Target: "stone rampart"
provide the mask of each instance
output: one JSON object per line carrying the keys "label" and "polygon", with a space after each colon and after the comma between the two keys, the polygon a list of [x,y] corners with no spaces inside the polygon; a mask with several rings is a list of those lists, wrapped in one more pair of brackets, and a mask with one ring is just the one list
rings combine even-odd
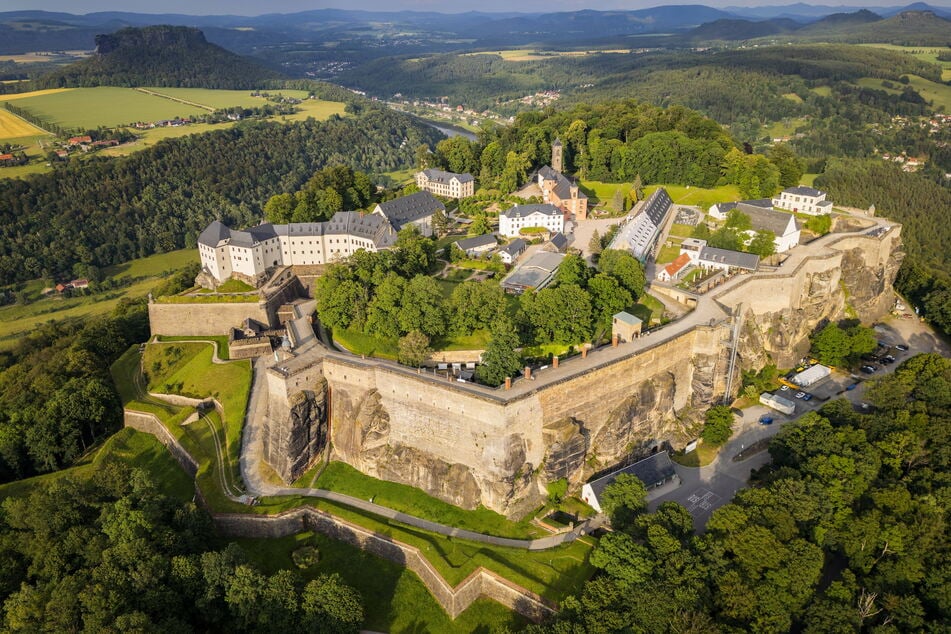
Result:
{"label": "stone rampart", "polygon": [[141,432],[151,434],[163,444],[190,477],[194,478],[198,471],[198,464],[192,457],[171,434],[157,417],[153,414],[124,409],[124,425]]}
{"label": "stone rampart", "polygon": [[351,523],[343,519],[311,507],[302,507],[273,516],[234,514],[217,514],[213,516],[217,528],[226,536],[248,538],[277,538],[310,530],[318,532],[404,566],[415,573],[453,620],[481,596],[490,598],[536,622],[556,613],[556,606],[538,595],[481,567],[453,588],[421,553],[417,548]]}
{"label": "stone rampart", "polygon": [[270,320],[267,302],[206,303],[163,303],[153,302],[148,305],[150,327],[152,335],[185,336],[214,335],[228,335],[232,327],[242,324],[245,319],[250,318],[265,324],[270,324]]}

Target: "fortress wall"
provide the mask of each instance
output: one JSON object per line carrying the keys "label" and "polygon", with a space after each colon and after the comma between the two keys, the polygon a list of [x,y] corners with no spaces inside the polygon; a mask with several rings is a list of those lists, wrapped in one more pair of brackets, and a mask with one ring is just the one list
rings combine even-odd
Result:
{"label": "fortress wall", "polygon": [[133,411],[124,409],[124,426],[133,428],[141,432],[151,434],[163,444],[190,477],[195,478],[198,471],[198,464],[171,434],[154,414]]}
{"label": "fortress wall", "polygon": [[166,304],[153,302],[148,305],[150,327],[152,335],[187,336],[210,335],[229,335],[231,328],[239,325],[248,317],[264,323],[269,323],[268,310],[265,303],[206,303]]}
{"label": "fortress wall", "polygon": [[763,275],[751,276],[743,283],[716,296],[717,301],[726,306],[734,307],[742,303],[745,309],[759,315],[779,312],[790,309],[796,310],[803,307],[803,298],[810,295],[811,277],[817,274],[830,274],[829,286],[835,288],[838,284],[841,265],[841,253],[830,253],[826,256],[809,258],[795,265],[793,271],[781,270],[772,275]]}

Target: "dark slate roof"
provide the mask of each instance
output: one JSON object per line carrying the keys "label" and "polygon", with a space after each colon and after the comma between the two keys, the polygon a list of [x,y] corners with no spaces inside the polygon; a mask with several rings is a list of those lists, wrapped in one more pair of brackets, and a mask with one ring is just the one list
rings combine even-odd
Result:
{"label": "dark slate roof", "polygon": [[556,136],[552,143],[552,147],[561,147],[562,145],[560,139]]}
{"label": "dark slate roof", "polygon": [[622,473],[632,474],[642,481],[645,487],[651,487],[677,474],[667,452],[659,452],[649,457],[606,475],[598,479],[588,483],[597,498],[600,498],[605,488],[615,480]]}
{"label": "dark slate roof", "polygon": [[559,215],[563,215],[563,212],[551,204],[528,204],[524,205],[516,205],[501,213],[510,219],[517,218],[523,218],[531,215],[536,212],[551,216]]}
{"label": "dark slate roof", "polygon": [[814,188],[805,186],[798,186],[783,190],[783,193],[786,193],[796,195],[802,195],[812,197],[816,197],[821,195],[825,192]]}
{"label": "dark slate roof", "polygon": [[213,248],[218,246],[222,240],[226,240],[230,238],[230,231],[228,227],[216,219],[210,223],[202,232],[198,238],[198,243]]}
{"label": "dark slate roof", "polygon": [[550,239],[550,243],[554,246],[560,251],[564,251],[568,245],[568,238],[564,234],[559,232],[552,235]]}
{"label": "dark slate roof", "polygon": [[705,247],[700,251],[699,260],[702,262],[712,262],[753,271],[757,269],[759,261],[759,256],[750,253],[746,253],[728,250],[712,247]]}
{"label": "dark slate roof", "polygon": [[550,280],[566,256],[559,253],[540,251],[534,254],[526,261],[513,270],[501,283],[503,288],[514,289],[526,289],[530,288],[537,289]]}
{"label": "dark slate roof", "polygon": [[768,209],[772,209],[772,199],[756,199],[752,200],[738,201],[717,203],[717,206],[721,213],[725,214],[734,209],[741,204]]}
{"label": "dark slate roof", "polygon": [[513,257],[522,252],[527,248],[527,244],[522,238],[517,238],[505,246],[500,249]]}
{"label": "dark slate roof", "polygon": [[427,176],[428,180],[435,182],[448,184],[453,177],[457,178],[462,183],[474,181],[474,177],[468,173],[455,173],[434,169],[426,169],[422,172]]}
{"label": "dark slate roof", "polygon": [[457,241],[455,245],[464,251],[476,248],[490,245],[494,247],[497,243],[494,234],[486,234]]}
{"label": "dark slate roof", "polygon": [[787,229],[790,225],[790,220],[794,217],[790,214],[786,213],[745,204],[746,203],[739,203],[736,208],[750,218],[754,231],[772,231],[777,237],[786,235]]}
{"label": "dark slate roof", "polygon": [[658,188],[647,200],[644,205],[642,213],[647,215],[651,222],[657,227],[662,227],[668,212],[673,203],[669,195],[664,188]]}
{"label": "dark slate roof", "polygon": [[[544,166],[538,171],[544,180],[557,182],[552,190],[559,199],[566,200],[571,198],[571,190],[573,183],[567,177],[548,166]],[[578,199],[586,199],[587,197],[579,188],[578,195]]]}
{"label": "dark slate roof", "polygon": [[429,192],[423,191],[378,204],[378,208],[393,225],[397,231],[407,224],[431,216],[438,210],[445,212],[445,206]]}

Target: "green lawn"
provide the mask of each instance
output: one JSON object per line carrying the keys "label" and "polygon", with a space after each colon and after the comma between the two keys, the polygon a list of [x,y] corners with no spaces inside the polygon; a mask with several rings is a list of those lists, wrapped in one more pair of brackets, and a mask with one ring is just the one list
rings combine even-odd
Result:
{"label": "green lawn", "polygon": [[679,452],[675,452],[671,454],[671,459],[679,464],[689,467],[700,467],[708,465],[713,462],[719,451],[720,447],[709,446],[700,443],[694,451],[686,454]]}
{"label": "green lawn", "polygon": [[501,515],[485,508],[469,511],[437,499],[414,487],[377,479],[363,474],[347,464],[334,461],[329,464],[314,484],[306,473],[294,486],[313,487],[332,490],[362,499],[372,499],[375,503],[433,521],[474,531],[504,537],[523,539],[542,536],[542,532],[527,521],[511,522]]}
{"label": "green lawn", "polygon": [[[936,83],[916,75],[909,75],[909,85],[917,91],[926,101],[931,103],[934,110],[937,111],[943,108],[945,112],[951,109],[951,86],[941,83]],[[882,85],[882,79],[867,77],[859,79],[855,83],[860,86],[883,91],[893,94],[900,94],[906,86],[900,82],[892,81],[893,88],[887,88]]]}
{"label": "green lawn", "polygon": [[765,133],[770,139],[790,136],[795,133],[797,128],[806,124],[809,120],[803,116],[796,118],[789,118],[774,122],[765,128]]}
{"label": "green lawn", "polygon": [[646,292],[639,299],[638,303],[628,311],[641,319],[644,323],[649,325],[657,323],[660,323],[664,310],[664,304]]}
{"label": "green lawn", "polygon": [[656,264],[666,264],[671,262],[679,256],[681,246],[679,242],[669,246],[665,245],[661,247],[656,258]]}
{"label": "green lawn", "polygon": [[182,341],[186,342],[209,341],[214,341],[216,345],[218,357],[223,360],[230,360],[228,336],[224,335],[194,336],[174,336],[158,335],[158,340],[162,342],[177,342]]}
{"label": "green lawn", "polygon": [[659,187],[664,187],[667,191],[674,203],[684,205],[697,206],[703,209],[708,209],[712,204],[743,199],[736,185],[726,185],[710,189],[689,186],[673,185],[652,185],[644,188],[644,196],[648,196]]}
{"label": "green lawn", "polygon": [[359,591],[363,599],[365,619],[364,629],[378,631],[416,633],[464,633],[497,631],[501,627],[515,632],[525,625],[524,620],[492,600],[480,599],[453,621],[432,597],[417,576],[401,566],[320,534],[303,533],[280,539],[235,540],[250,554],[253,561],[263,570],[270,574],[282,569],[295,569],[291,556],[294,550],[303,546],[316,546],[321,556],[317,564],[299,572],[307,581],[321,574],[339,574],[346,583]]}
{"label": "green lawn", "polygon": [[236,278],[231,278],[217,287],[217,292],[222,293],[233,293],[250,292],[255,290],[254,287]]}
{"label": "green lawn", "polygon": [[[207,110],[139,92],[131,88],[110,87],[80,88],[68,91],[17,99],[16,106],[66,128],[94,129],[101,126],[112,127],[143,121],[153,121],[206,114]],[[0,94],[0,105],[4,98]]]}
{"label": "green lawn", "polygon": [[818,86],[809,89],[816,94],[823,97],[830,97],[832,94],[832,90],[830,86]]}
{"label": "green lawn", "polygon": [[631,188],[632,183],[609,183],[598,181],[581,180],[580,184],[581,188],[590,198],[595,198],[596,200],[592,202],[592,206],[595,204],[608,204],[612,202],[616,191],[621,190],[623,195],[627,195]]}
{"label": "green lawn", "polygon": [[125,298],[143,297],[169,273],[182,268],[187,264],[198,259],[197,250],[185,249],[138,260],[105,269],[104,276],[132,280],[130,285],[99,294],[67,298],[59,295],[42,298],[40,293],[45,283],[41,280],[28,281],[24,286],[34,301],[26,305],[17,304],[0,307],[0,348],[11,346],[20,334],[32,330],[38,325],[47,321],[71,318],[82,318],[109,313]]}
{"label": "green lawn", "polygon": [[196,294],[176,295],[164,296],[155,298],[155,302],[166,304],[214,303],[256,303],[262,300],[259,295],[202,293],[200,292]]}
{"label": "green lawn", "polygon": [[221,109],[238,106],[250,108],[263,106],[270,102],[261,97],[252,97],[249,90],[221,90],[215,89],[193,88],[145,87],[144,89],[155,93],[217,109]]}
{"label": "green lawn", "polygon": [[[344,103],[317,99],[305,99],[302,103],[297,105],[298,111],[292,115],[280,116],[274,120],[285,122],[304,121],[310,118],[318,120],[325,120],[333,115],[346,116]],[[284,94],[290,95],[293,91],[280,91]]]}
{"label": "green lawn", "polygon": [[333,332],[333,340],[354,354],[378,357],[393,360],[397,358],[398,349],[396,339],[374,337],[355,331],[338,329]]}
{"label": "green lawn", "polygon": [[695,228],[690,225],[673,223],[671,227],[669,235],[677,237],[686,238],[691,236]]}

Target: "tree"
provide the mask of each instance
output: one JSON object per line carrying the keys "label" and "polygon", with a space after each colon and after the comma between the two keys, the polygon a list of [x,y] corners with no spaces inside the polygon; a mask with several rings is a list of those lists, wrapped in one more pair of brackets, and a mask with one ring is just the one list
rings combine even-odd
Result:
{"label": "tree", "polygon": [[646,282],[643,266],[630,252],[624,250],[610,249],[605,249],[601,254],[598,261],[598,267],[600,271],[612,277],[616,278],[621,286],[629,291],[635,300],[641,296]]}
{"label": "tree", "polygon": [[779,185],[784,188],[793,187],[798,185],[804,171],[802,163],[787,143],[775,143],[769,150],[768,158],[779,170]]}
{"label": "tree", "polygon": [[733,414],[730,408],[726,406],[714,406],[707,411],[705,415],[705,423],[701,433],[701,437],[705,443],[714,446],[719,446],[725,443],[732,435]]}
{"label": "tree", "polygon": [[504,313],[506,305],[504,293],[499,285],[488,282],[465,282],[456,286],[447,303],[447,309],[449,321],[449,329],[452,334],[462,336],[470,335],[476,330],[492,324]]}
{"label": "tree", "polygon": [[437,237],[441,237],[447,234],[452,224],[446,213],[441,209],[436,209],[433,215],[432,223],[434,232]]}
{"label": "tree", "polygon": [[460,173],[476,173],[478,167],[473,143],[464,136],[460,135],[440,141],[436,146],[436,154],[439,159],[451,172]]}
{"label": "tree", "polygon": [[499,188],[504,192],[513,192],[517,189],[519,185],[527,180],[527,172],[531,165],[526,157],[513,151],[509,151],[505,159],[505,164],[499,179]]}
{"label": "tree", "polygon": [[763,258],[773,255],[776,251],[775,246],[775,234],[771,231],[757,231],[747,247],[747,251]]}
{"label": "tree", "polygon": [[591,338],[592,324],[591,302],[588,294],[577,285],[565,284],[553,288],[549,287],[538,292],[533,299],[528,302],[528,315],[531,326],[534,328],[537,342],[549,342],[575,344],[586,341]]}
{"label": "tree", "polygon": [[562,261],[555,276],[555,281],[559,284],[573,284],[578,286],[584,288],[588,279],[593,271],[588,266],[584,259],[577,255],[569,254]]}
{"label": "tree", "polygon": [[843,366],[851,354],[852,349],[850,336],[835,323],[831,322],[812,337],[812,353],[821,363],[832,366]]}
{"label": "tree", "polygon": [[363,622],[363,611],[362,600],[358,592],[343,583],[338,574],[322,575],[307,584],[301,596],[301,606],[303,613],[302,630],[314,632],[326,632],[330,634],[356,634]]}
{"label": "tree", "polygon": [[422,144],[415,149],[415,156],[416,166],[418,170],[423,170],[432,167],[433,155],[428,145]]}
{"label": "tree", "polygon": [[323,324],[332,329],[337,328],[349,329],[352,325],[362,329],[366,313],[368,298],[368,291],[366,287],[349,278],[349,273],[345,265],[335,265],[328,268],[327,273],[317,281],[315,292],[318,315]]}
{"label": "tree", "polygon": [[612,527],[621,530],[631,525],[636,515],[646,509],[646,497],[647,493],[643,483],[633,474],[621,473],[609,484],[605,487],[600,497],[600,505],[604,513],[610,518]]}
{"label": "tree", "polygon": [[592,235],[588,246],[590,253],[594,256],[598,256],[602,252],[603,248],[602,241],[602,237],[596,229]]}
{"label": "tree", "polygon": [[413,330],[398,340],[398,359],[399,363],[413,367],[418,367],[430,357],[432,353],[429,337],[417,330]]}
{"label": "tree", "polygon": [[487,234],[491,232],[491,228],[487,217],[485,213],[480,213],[475,215],[472,223],[470,223],[467,233],[470,236],[479,236]]}
{"label": "tree", "polygon": [[588,291],[590,295],[594,313],[598,322],[604,325],[609,324],[612,316],[634,304],[634,300],[629,291],[621,286],[616,278],[600,272],[588,281]]}
{"label": "tree", "polygon": [[751,219],[748,215],[737,209],[733,209],[728,212],[725,224],[725,226],[740,232],[752,230],[752,223]]}
{"label": "tree", "polygon": [[633,182],[631,191],[633,192],[634,196],[634,201],[639,202],[643,197],[643,185],[640,173],[636,174]]}
{"label": "tree", "polygon": [[434,241],[422,235],[416,225],[407,225],[398,233],[395,245],[398,254],[397,267],[404,276],[409,277],[427,273],[436,261],[436,246]]}
{"label": "tree", "polygon": [[402,300],[398,320],[401,331],[407,333],[416,329],[431,338],[444,335],[446,330],[446,322],[442,294],[436,281],[428,276],[418,275],[409,281],[405,289]]}
{"label": "tree", "polygon": [[288,223],[290,222],[297,203],[293,194],[289,193],[285,193],[272,196],[265,205],[264,209],[267,220],[272,223]]}
{"label": "tree", "polygon": [[493,323],[491,331],[491,338],[482,356],[482,360],[476,371],[476,376],[480,382],[494,387],[500,385],[506,377],[510,377],[517,373],[522,367],[521,359],[518,351],[519,341],[514,325],[503,315]]}
{"label": "tree", "polygon": [[615,192],[612,199],[611,206],[614,212],[621,213],[624,209],[624,195],[619,187]]}
{"label": "tree", "polygon": [[400,309],[406,287],[406,279],[391,271],[376,289],[374,295],[368,307],[366,330],[368,334],[381,337],[398,337],[400,333],[399,319]]}

